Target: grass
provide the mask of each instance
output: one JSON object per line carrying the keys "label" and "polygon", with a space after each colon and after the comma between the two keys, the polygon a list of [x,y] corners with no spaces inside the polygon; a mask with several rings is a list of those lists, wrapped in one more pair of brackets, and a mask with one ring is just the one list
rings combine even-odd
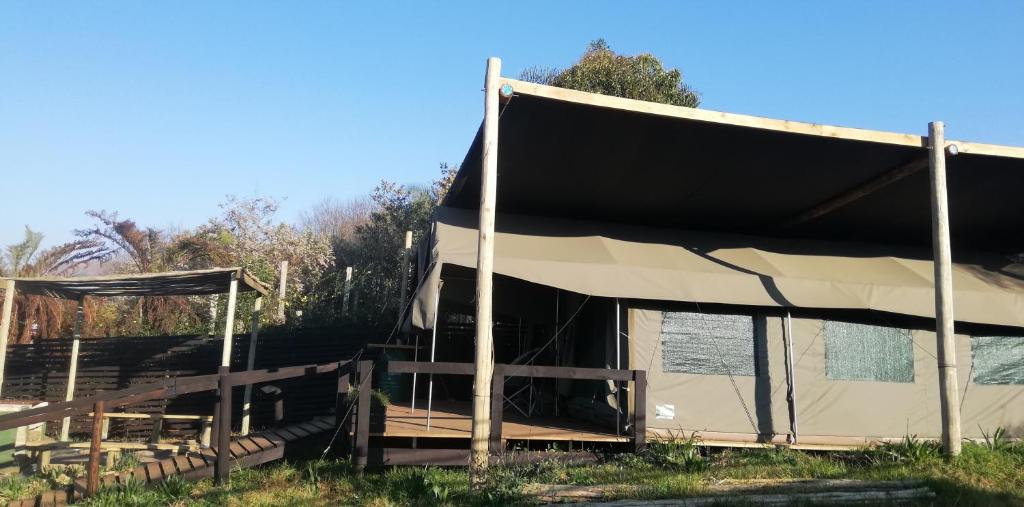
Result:
{"label": "grass", "polygon": [[567,465],[551,460],[528,466],[493,466],[487,491],[476,495],[469,493],[466,470],[429,467],[402,467],[360,475],[353,473],[347,462],[328,460],[285,462],[254,468],[233,471],[230,486],[216,487],[209,479],[197,483],[175,480],[156,488],[145,489],[138,484],[104,490],[84,504],[93,506],[130,505],[214,506],[341,505],[391,506],[398,505],[487,505],[530,504],[522,489],[527,483],[592,485],[625,484],[615,495],[632,498],[675,498],[708,493],[709,486],[727,479],[815,479],[920,480],[937,492],[936,505],[1024,505],[1024,445],[992,445],[964,443],[963,455],[952,463],[942,459],[935,444],[908,437],[901,442],[859,452],[802,452],[782,448],[709,450],[698,446],[696,441],[653,442],[644,453],[615,456],[595,465]]}

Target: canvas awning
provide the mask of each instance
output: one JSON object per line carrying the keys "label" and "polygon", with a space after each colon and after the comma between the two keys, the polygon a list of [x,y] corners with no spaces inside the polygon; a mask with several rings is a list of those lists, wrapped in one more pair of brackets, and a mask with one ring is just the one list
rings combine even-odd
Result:
{"label": "canvas awning", "polygon": [[[598,222],[498,214],[496,222],[494,272],[527,281],[589,295],[620,298],[785,307],[872,310],[934,318],[933,266],[928,249],[859,243],[765,238],[755,236],[646,227]],[[955,306],[957,321],[1024,327],[1024,267],[997,255],[960,253],[960,262],[954,265]],[[429,329],[435,305],[436,286],[444,263],[475,268],[477,252],[477,211],[440,207],[435,214],[431,270],[418,291],[412,314],[412,325]]]}
{"label": "canvas awning", "polygon": [[[931,218],[926,136],[854,129],[655,104],[540,85],[502,78],[513,94],[502,105],[499,123],[497,208],[498,212],[767,236],[931,246]],[[953,254],[962,249],[1024,253],[1024,200],[1019,197],[1024,184],[1024,148],[946,140],[959,154],[946,161]],[[479,209],[482,138],[476,136],[444,203],[448,207]]]}
{"label": "canvas awning", "polygon": [[24,294],[39,295],[65,299],[76,300],[83,296],[109,297],[114,296],[160,296],[207,295],[227,293],[233,276],[238,280],[238,291],[243,292],[255,291],[264,296],[269,292],[267,286],[245,270],[238,267],[185,271],[119,275],[32,278],[10,278],[16,281],[17,290]]}

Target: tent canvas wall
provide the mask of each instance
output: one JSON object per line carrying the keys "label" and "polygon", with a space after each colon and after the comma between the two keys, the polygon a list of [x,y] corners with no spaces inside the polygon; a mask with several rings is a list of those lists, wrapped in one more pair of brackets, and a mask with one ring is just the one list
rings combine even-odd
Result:
{"label": "tent canvas wall", "polygon": [[[732,307],[725,310],[691,307],[682,310],[647,304],[630,310],[630,360],[634,367],[646,368],[649,376],[647,421],[650,433],[659,435],[699,432],[705,440],[725,442],[792,441],[791,416],[796,419],[799,434],[795,439],[797,444],[854,446],[911,435],[938,439],[940,428],[934,331],[912,328],[913,322],[880,314],[792,317],[795,399],[795,414],[791,414],[787,402],[786,317],[768,309]],[[959,369],[964,437],[979,439],[1001,426],[1015,437],[1024,435],[1024,330],[973,326],[971,333],[957,333],[957,353],[963,367]],[[711,341],[710,362],[689,367],[673,364],[666,349],[679,342],[665,318],[686,322],[699,344],[686,347],[692,358],[693,349]],[[757,365],[753,372],[743,366],[744,354],[730,356],[723,343],[738,337],[750,340],[749,359]],[[763,324],[738,331],[716,328],[719,316],[729,320],[760,320]],[[1017,358],[998,362],[991,354],[994,347]]]}
{"label": "tent canvas wall", "polygon": [[[899,438],[908,434],[934,438],[940,430],[935,359],[931,265],[925,250],[858,243],[783,239],[501,214],[497,222],[495,268],[495,313],[549,320],[543,288],[594,296],[610,321],[615,309],[607,303],[620,296],[626,309],[623,368],[646,369],[649,375],[647,422],[651,435],[699,431],[706,440],[735,444],[770,439],[807,445],[860,445],[869,440]],[[965,436],[975,439],[1001,425],[1016,435],[1024,426],[1024,385],[974,382],[971,336],[997,336],[1011,353],[1024,353],[1024,343],[1014,348],[1024,334],[1024,282],[1020,266],[994,254],[962,254],[955,270],[960,326],[972,331],[957,337]],[[472,267],[475,261],[475,219],[471,212],[441,207],[435,216],[424,280],[413,303],[412,321],[416,327],[428,329],[436,303],[433,287],[444,278],[441,298],[470,309],[473,299]],[[836,329],[849,333],[843,352],[857,354],[859,366],[870,374],[873,348],[901,339],[901,376],[883,379],[830,377],[827,342]],[[717,346],[735,352],[736,345],[722,342],[745,332],[747,363],[731,364],[738,356],[716,348],[707,355],[686,346],[674,353],[708,368],[701,372],[665,368],[665,315],[687,340],[715,337]],[[787,310],[798,315],[791,320],[794,357],[795,411],[788,409],[784,329]],[[604,350],[605,364],[576,364],[611,367],[614,333],[589,331],[575,336],[581,346]],[[797,421],[800,435],[792,436],[791,418]],[[502,337],[496,334],[496,349],[502,350]],[[730,324],[729,315],[743,322]]]}

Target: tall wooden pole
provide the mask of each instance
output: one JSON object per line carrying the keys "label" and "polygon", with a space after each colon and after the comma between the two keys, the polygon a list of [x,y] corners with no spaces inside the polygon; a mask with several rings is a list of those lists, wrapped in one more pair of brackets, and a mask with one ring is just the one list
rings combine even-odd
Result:
{"label": "tall wooden pole", "polygon": [[13,304],[15,293],[15,280],[7,279],[5,285],[5,292],[1,318],[0,323],[0,393],[2,390],[4,376],[6,356],[11,325],[13,310]]}
{"label": "tall wooden pole", "polygon": [[286,317],[285,312],[285,306],[287,283],[287,277],[289,261],[283,260],[280,265],[277,317],[278,321],[283,323]]}
{"label": "tall wooden pole", "polygon": [[[78,361],[80,346],[81,330],[84,319],[84,295],[78,300],[73,328],[73,338],[71,355],[68,379],[66,389],[65,401],[71,401],[74,396],[75,386],[77,377]],[[60,441],[67,441],[69,437],[70,423],[70,417],[63,417],[60,435]]]}
{"label": "tall wooden pole", "polygon": [[90,497],[96,494],[99,482],[99,465],[101,457],[101,448],[103,432],[104,410],[104,400],[99,400],[94,403],[93,412],[93,420],[87,470],[87,479],[86,496]]}
{"label": "tall wooden pole", "polygon": [[935,297],[936,315],[937,356],[940,383],[939,388],[943,447],[947,456],[958,456],[961,451],[961,435],[957,370],[955,349],[954,312],[950,234],[946,177],[946,154],[943,122],[930,122],[929,129],[930,167]]}
{"label": "tall wooden pole", "polygon": [[347,316],[349,312],[350,302],[351,283],[353,274],[353,268],[349,265],[345,270],[345,274],[343,290],[342,315]]}
{"label": "tall wooden pole", "polygon": [[[251,325],[251,329],[246,371],[250,371],[254,369],[260,322],[260,318],[262,307],[262,297],[258,295],[254,303]],[[246,384],[244,389],[243,402],[243,408],[241,426],[241,435],[248,435],[250,426],[251,398],[253,384]]]}
{"label": "tall wooden pole", "polygon": [[237,275],[232,273],[229,287],[229,291],[224,332],[224,342],[222,346],[222,356],[221,367],[230,367],[233,341],[234,320],[237,298],[237,290],[238,282]]}
{"label": "tall wooden pole", "polygon": [[412,231],[406,231],[405,235],[404,246],[401,253],[401,261],[399,273],[400,279],[400,288],[398,304],[398,310],[399,318],[404,317],[404,311],[407,299],[410,255],[412,244]]}
{"label": "tall wooden pole", "polygon": [[484,487],[486,478],[484,474],[488,465],[488,448],[490,433],[491,385],[493,372],[492,293],[496,194],[497,180],[500,59],[493,57],[488,59],[485,83],[485,110],[482,141],[482,175],[479,223],[478,257],[476,271],[476,345],[470,468],[471,486],[477,488]]}

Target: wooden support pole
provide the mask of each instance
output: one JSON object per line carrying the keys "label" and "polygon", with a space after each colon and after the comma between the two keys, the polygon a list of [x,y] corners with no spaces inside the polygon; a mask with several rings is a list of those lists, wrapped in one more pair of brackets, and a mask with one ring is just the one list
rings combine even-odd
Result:
{"label": "wooden support pole", "polygon": [[237,289],[238,283],[237,276],[233,273],[231,277],[227,307],[226,312],[226,319],[224,331],[224,342],[222,345],[222,357],[221,366],[230,366],[233,341],[234,325],[234,321],[237,299]]}
{"label": "wooden support pole", "polygon": [[278,321],[282,323],[286,320],[285,306],[287,283],[288,265],[290,263],[286,260],[280,261],[279,276],[278,300],[277,317]]}
{"label": "wooden support pole", "polygon": [[226,366],[221,366],[218,371],[219,375],[218,385],[219,395],[218,412],[215,416],[217,420],[217,438],[215,470],[215,481],[217,485],[223,485],[228,483],[230,479],[230,451],[231,435],[232,389],[229,379],[230,368]]}
{"label": "wooden support pole", "polygon": [[413,235],[411,230],[405,232],[404,246],[401,252],[401,260],[399,272],[400,280],[400,287],[398,305],[398,313],[399,319],[403,319],[405,312],[405,307],[408,294],[409,276],[409,266]]}
{"label": "wooden support pole", "polygon": [[646,371],[638,370],[634,374],[634,433],[633,437],[634,451],[639,451],[645,446],[646,440],[646,407],[647,375]]}
{"label": "wooden support pole", "polygon": [[216,324],[218,311],[219,299],[219,294],[215,294],[209,297],[209,317],[208,336],[213,337],[216,333]]}
{"label": "wooden support pole", "polygon": [[[65,401],[71,401],[74,397],[75,386],[77,377],[78,361],[80,347],[81,331],[84,319],[84,296],[79,298],[76,309],[76,314],[73,326],[73,337],[68,379],[66,389]],[[69,440],[70,422],[70,416],[63,418],[60,435],[60,440],[65,441]]]}
{"label": "wooden support pole", "polygon": [[929,126],[930,169],[935,298],[936,316],[937,358],[940,384],[939,388],[943,446],[946,456],[959,456],[961,449],[961,436],[957,371],[955,347],[953,286],[947,187],[946,182],[946,154],[943,122],[931,122]]}
{"label": "wooden support pole", "polygon": [[13,311],[13,303],[15,295],[16,285],[15,280],[7,279],[5,285],[5,292],[0,323],[0,393],[2,393],[6,358]]}
{"label": "wooden support pole", "polygon": [[342,314],[344,316],[348,316],[349,312],[351,287],[352,283],[353,269],[350,265],[345,269],[345,273],[343,291]]}
{"label": "wooden support pole", "polygon": [[358,362],[357,377],[358,401],[356,414],[357,418],[356,425],[354,464],[355,470],[360,472],[364,470],[367,464],[368,454],[369,430],[371,406],[372,378],[372,361],[362,361]]}
{"label": "wooden support pole", "polygon": [[471,443],[470,480],[472,488],[479,489],[485,486],[486,478],[484,474],[488,466],[488,443],[490,436],[490,393],[493,370],[492,294],[496,191],[497,183],[500,60],[493,57],[488,59],[485,83],[485,110],[483,128],[481,199],[479,214],[478,256],[476,270],[476,347]]}
{"label": "wooden support pole", "polygon": [[350,406],[349,394],[350,380],[350,370],[343,362],[339,362],[337,373],[337,383],[335,403],[335,423],[336,433],[340,438],[340,442],[336,448],[336,453],[346,457],[351,454],[351,442],[349,434]]}
{"label": "wooden support pole", "polygon": [[87,478],[86,495],[91,497],[97,492],[99,481],[99,469],[101,454],[101,446],[104,421],[104,400],[99,400],[94,403],[93,410],[93,420],[87,470]]}
{"label": "wooden support pole", "polygon": [[504,388],[505,378],[503,371],[500,367],[496,367],[492,378],[491,389],[492,387],[491,397],[491,411],[490,415],[491,419],[490,436],[490,453],[499,454],[505,450],[501,439],[504,402]]}
{"label": "wooden support pole", "polygon": [[[250,371],[254,369],[260,323],[260,319],[262,308],[262,297],[258,295],[254,303],[251,325],[251,329],[246,371]],[[246,384],[244,388],[243,403],[243,408],[241,426],[241,435],[248,435],[250,427],[252,384]]]}

